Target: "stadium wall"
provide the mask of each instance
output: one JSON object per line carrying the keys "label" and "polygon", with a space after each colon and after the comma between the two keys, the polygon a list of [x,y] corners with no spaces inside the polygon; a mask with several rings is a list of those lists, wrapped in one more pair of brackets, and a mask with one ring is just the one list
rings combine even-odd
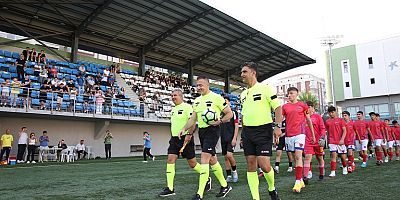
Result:
{"label": "stadium wall", "polygon": [[[12,150],[12,154],[17,154],[18,138],[18,133],[23,126],[28,127],[28,133],[35,132],[38,138],[44,130],[48,131],[50,141],[49,146],[56,145],[63,138],[68,146],[75,146],[83,138],[87,146],[92,146],[95,156],[105,157],[103,139],[105,134],[105,130],[109,129],[113,133],[112,150],[112,157],[142,156],[142,152],[130,152],[130,145],[143,145],[142,135],[144,131],[148,131],[152,139],[152,148],[151,152],[155,155],[167,155],[168,142],[170,138],[170,123],[158,123],[142,122],[138,121],[134,122],[130,121],[128,122],[120,120],[111,120],[108,127],[97,136],[96,132],[99,128],[98,123],[102,124],[105,120],[98,119],[90,121],[83,119],[67,117],[54,119],[54,116],[46,115],[39,117],[31,117],[21,114],[21,116],[15,116],[11,117],[5,116],[0,116],[0,129],[2,133],[9,127],[14,137],[14,141]],[[195,144],[199,146],[198,134],[195,132]],[[217,146],[217,152],[221,152],[220,143]],[[240,131],[239,133],[238,143],[240,140]],[[236,149],[239,150],[239,144]]]}

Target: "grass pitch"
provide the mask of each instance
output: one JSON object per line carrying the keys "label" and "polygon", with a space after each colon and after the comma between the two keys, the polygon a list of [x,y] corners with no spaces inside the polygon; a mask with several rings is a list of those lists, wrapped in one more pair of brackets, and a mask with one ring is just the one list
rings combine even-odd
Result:
{"label": "grass pitch", "polygon": [[[179,159],[176,166],[175,187],[176,196],[161,198],[156,196],[166,186],[165,169],[166,157],[157,157],[155,162],[142,163],[140,158],[114,158],[110,160],[85,160],[69,163],[20,164],[16,166],[0,167],[0,187],[1,192],[0,199],[17,199],[50,199],[54,200],[91,199],[127,199],[142,200],[161,199],[188,200],[197,192],[198,175],[189,168],[185,160]],[[375,166],[372,158],[367,168],[361,168],[358,161],[356,172],[345,176],[341,175],[341,170],[337,170],[337,177],[333,178],[326,177],[323,181],[318,181],[318,169],[314,163],[313,169],[314,177],[299,195],[292,192],[294,181],[294,172],[286,173],[287,163],[284,158],[280,167],[281,174],[275,175],[277,188],[280,196],[283,200],[290,199],[348,199],[352,200],[361,199],[399,199],[400,175],[400,161],[393,161],[382,166]],[[225,199],[245,200],[251,198],[246,178],[246,163],[242,153],[235,153],[239,176],[239,182],[231,184],[233,189]],[[219,192],[219,184],[213,176],[213,186],[211,191],[205,194],[204,199],[218,199],[214,196]],[[267,186],[265,179],[260,179],[260,187],[261,199],[268,199]],[[326,162],[326,176],[329,171],[329,162],[327,157]],[[220,164],[223,165],[223,158],[219,155]]]}

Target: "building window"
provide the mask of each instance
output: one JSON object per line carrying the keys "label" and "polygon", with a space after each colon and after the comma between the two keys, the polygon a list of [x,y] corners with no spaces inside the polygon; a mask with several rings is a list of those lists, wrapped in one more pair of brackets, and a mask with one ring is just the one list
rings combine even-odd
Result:
{"label": "building window", "polygon": [[352,119],[356,119],[357,117],[357,112],[361,110],[360,109],[359,106],[349,106],[351,107],[346,107],[346,109],[344,109],[350,113],[350,118]]}
{"label": "building window", "polygon": [[368,59],[369,69],[373,69],[373,61],[372,57],[368,57]]}
{"label": "building window", "polygon": [[389,106],[388,104],[373,104],[371,105],[366,105],[364,106],[365,114],[366,118],[369,118],[369,115],[367,115],[371,112],[379,113],[381,117],[381,118],[390,117]]}
{"label": "building window", "polygon": [[371,78],[370,81],[371,84],[375,84],[375,79],[373,78]]}
{"label": "building window", "polygon": [[342,63],[343,71],[344,73],[348,73],[349,70],[348,63],[347,61],[343,61]]}
{"label": "building window", "polygon": [[399,117],[400,115],[400,102],[396,102],[398,103],[394,103],[394,107],[395,113],[394,113],[396,117]]}
{"label": "building window", "polygon": [[345,86],[348,87],[350,87],[350,83],[349,82],[345,82]]}

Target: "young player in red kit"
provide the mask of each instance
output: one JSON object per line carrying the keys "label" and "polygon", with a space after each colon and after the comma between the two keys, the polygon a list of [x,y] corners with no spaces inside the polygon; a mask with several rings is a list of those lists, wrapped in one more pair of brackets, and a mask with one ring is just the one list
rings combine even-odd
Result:
{"label": "young player in red kit", "polygon": [[380,120],[380,114],[376,113],[375,113],[377,121],[381,122],[380,123],[381,135],[382,133],[383,138],[381,146],[384,156],[385,157],[384,162],[388,163],[388,158],[387,141],[388,143],[387,138],[387,129],[386,124],[385,122]]}
{"label": "young player in red kit", "polygon": [[395,142],[396,150],[396,160],[399,161],[400,159],[400,127],[397,121],[395,120],[393,120],[392,123],[395,126],[393,127],[392,128],[393,132],[394,132],[396,143]]}
{"label": "young player in red kit", "polygon": [[387,148],[389,159],[389,161],[392,161],[394,153],[393,154],[393,150],[395,139],[394,133],[392,127],[390,127],[389,123],[390,123],[389,119],[385,119],[384,122],[385,122],[387,135],[386,137],[387,139]]}
{"label": "young player in red kit", "polygon": [[[303,165],[302,156],[304,148],[305,142],[305,129],[307,128],[306,123],[307,121],[308,126],[312,128],[312,123],[310,117],[308,113],[308,106],[304,103],[297,100],[298,93],[298,89],[294,87],[289,87],[287,91],[288,92],[289,102],[283,105],[282,110],[282,114],[286,119],[286,136],[285,140],[287,151],[294,152],[295,157],[296,175],[296,181],[292,191],[299,193],[305,186],[303,179]],[[312,138],[311,139],[311,144],[315,144],[315,138],[314,131],[315,130],[311,129]]]}
{"label": "young player in red kit", "polygon": [[360,154],[362,157],[363,162],[362,163],[361,167],[366,167],[367,165],[367,160],[368,154],[367,156],[368,137],[368,133],[367,129],[368,125],[368,122],[364,120],[364,114],[362,111],[358,111],[357,114],[357,121],[355,121],[353,126],[354,126],[356,138],[355,137],[356,150],[361,153]]}
{"label": "young player in red kit", "polygon": [[383,162],[382,152],[382,148],[381,146],[383,142],[383,138],[384,140],[381,130],[381,122],[379,121],[378,120],[375,113],[373,112],[368,114],[371,116],[371,121],[369,122],[367,130],[368,130],[371,136],[373,146],[375,147],[376,159],[376,163],[377,165],[381,165]]}
{"label": "young player in red kit", "polygon": [[346,124],[346,131],[345,144],[347,148],[347,154],[348,158],[347,169],[349,173],[352,173],[355,169],[354,159],[355,141],[355,137],[354,124],[352,120],[350,118],[350,113],[347,111],[343,111],[342,114],[342,116]]}
{"label": "young player in red kit", "polygon": [[[306,129],[306,142],[304,150],[305,157],[304,164],[304,182],[308,185],[308,178],[312,177],[312,173],[310,169],[311,165],[312,155],[316,155],[316,158],[318,162],[319,170],[319,178],[321,181],[324,177],[324,160],[323,158],[324,152],[323,148],[325,144],[325,127],[324,122],[321,116],[315,112],[314,106],[312,102],[307,102],[309,109],[310,118],[313,126],[310,128]],[[312,137],[311,129],[314,129],[315,138],[319,140],[319,143],[311,144]]]}
{"label": "young player in red kit", "polygon": [[346,161],[346,157],[347,149],[344,142],[345,142],[346,132],[346,126],[345,122],[341,119],[337,117],[336,110],[336,108],[332,106],[331,105],[328,109],[329,116],[330,118],[326,121],[325,126],[327,130],[328,134],[328,141],[329,147],[331,154],[331,172],[329,176],[330,177],[335,177],[336,175],[336,163],[337,155],[338,153],[341,157],[343,169],[343,175],[347,175]]}

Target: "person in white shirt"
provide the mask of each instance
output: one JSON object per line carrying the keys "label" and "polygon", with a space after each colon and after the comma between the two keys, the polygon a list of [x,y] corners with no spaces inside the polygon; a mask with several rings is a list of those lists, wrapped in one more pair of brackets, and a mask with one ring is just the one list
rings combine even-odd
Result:
{"label": "person in white shirt", "polygon": [[110,72],[108,68],[105,68],[103,71],[103,75],[107,77],[109,76]]}
{"label": "person in white shirt", "polygon": [[26,127],[22,127],[21,130],[20,134],[19,132],[18,146],[17,163],[23,163],[25,162],[23,156],[24,158],[25,151],[27,147],[28,138],[27,129]]}
{"label": "person in white shirt", "polygon": [[82,160],[83,159],[86,157],[87,153],[85,147],[84,140],[80,140],[80,143],[76,145],[76,150],[78,155],[78,159],[80,159],[80,155],[83,154]]}

